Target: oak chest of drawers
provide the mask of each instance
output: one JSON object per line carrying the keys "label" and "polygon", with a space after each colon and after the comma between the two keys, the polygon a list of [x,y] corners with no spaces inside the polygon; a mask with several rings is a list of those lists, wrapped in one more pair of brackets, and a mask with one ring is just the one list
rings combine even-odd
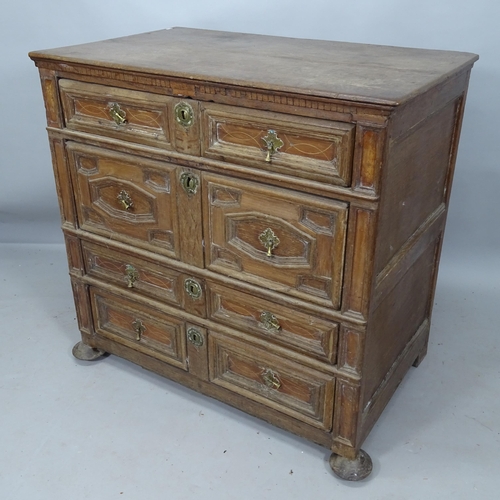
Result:
{"label": "oak chest of drawers", "polygon": [[470,70],[477,57],[473,54],[290,39],[176,28],[97,43],[30,53],[40,72],[62,220],[82,342],[75,346],[74,355],[91,360],[108,351],[332,449],[332,470],[345,479],[361,479],[371,472],[371,458],[359,447],[409,368],[420,363],[426,351],[437,269]]}

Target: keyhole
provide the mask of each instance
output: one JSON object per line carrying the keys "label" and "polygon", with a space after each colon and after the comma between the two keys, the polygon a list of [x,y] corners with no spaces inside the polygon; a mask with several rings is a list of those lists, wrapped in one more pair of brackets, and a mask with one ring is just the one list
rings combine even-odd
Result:
{"label": "keyhole", "polygon": [[185,109],[181,110],[181,118],[184,120],[188,119],[187,118],[187,114],[185,110],[183,110]]}

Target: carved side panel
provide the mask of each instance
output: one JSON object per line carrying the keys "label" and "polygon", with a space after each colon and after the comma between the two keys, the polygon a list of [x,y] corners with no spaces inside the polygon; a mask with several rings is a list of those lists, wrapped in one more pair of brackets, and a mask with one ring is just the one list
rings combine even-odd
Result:
{"label": "carved side panel", "polygon": [[57,128],[62,128],[63,124],[62,118],[62,114],[59,100],[57,80],[54,71],[52,71],[41,68],[39,70],[40,77],[46,112],[47,126]]}
{"label": "carved side panel", "polygon": [[52,137],[49,133],[49,141],[52,158],[53,167],[62,225],[74,228],[76,225],[76,218],[73,189],[63,140]]}
{"label": "carved side panel", "polygon": [[374,278],[373,273],[374,240],[375,232],[375,213],[367,210],[361,209],[351,205],[349,217],[349,232],[347,242],[347,257],[342,310],[345,313],[362,320],[367,318],[370,294]]}
{"label": "carved side panel", "polygon": [[342,380],[338,380],[336,390],[335,411],[333,429],[333,448],[337,445],[341,447],[356,448],[358,444],[359,411],[360,407],[360,390],[359,385]]}
{"label": "carved side panel", "polygon": [[382,128],[376,128],[358,122],[356,129],[356,145],[353,166],[353,187],[356,191],[360,191],[369,194],[378,194],[381,177],[381,170],[383,161],[386,135],[386,130]]}

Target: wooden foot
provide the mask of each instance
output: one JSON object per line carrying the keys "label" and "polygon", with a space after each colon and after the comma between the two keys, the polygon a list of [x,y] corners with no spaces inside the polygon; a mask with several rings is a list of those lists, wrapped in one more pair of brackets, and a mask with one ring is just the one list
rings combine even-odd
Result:
{"label": "wooden foot", "polygon": [[414,361],[412,366],[414,367],[418,367],[425,357],[427,353],[427,344],[426,344],[423,350],[422,350]]}
{"label": "wooden foot", "polygon": [[367,477],[371,472],[373,467],[371,458],[364,450],[360,450],[356,458],[354,459],[349,459],[333,453],[330,458],[330,466],[335,474],[342,479],[349,481],[359,481]]}
{"label": "wooden foot", "polygon": [[106,354],[105,351],[95,348],[93,348],[84,343],[80,341],[73,347],[72,354],[78,359],[88,361],[92,361],[97,359]]}

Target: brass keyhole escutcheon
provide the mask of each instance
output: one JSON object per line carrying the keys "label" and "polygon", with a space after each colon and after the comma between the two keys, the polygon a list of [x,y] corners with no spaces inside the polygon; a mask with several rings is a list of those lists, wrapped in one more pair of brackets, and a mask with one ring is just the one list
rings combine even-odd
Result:
{"label": "brass keyhole escutcheon", "polygon": [[194,113],[192,107],[188,103],[184,102],[180,102],[176,104],[174,110],[175,118],[178,123],[185,127],[189,127],[193,124],[194,118]]}
{"label": "brass keyhole escutcheon", "polygon": [[266,386],[272,389],[278,390],[281,386],[281,381],[277,373],[270,369],[266,369],[262,374],[262,378]]}
{"label": "brass keyhole escutcheon", "polygon": [[135,283],[138,279],[139,278],[139,274],[137,270],[134,266],[127,264],[125,267],[125,278],[127,282],[127,287],[129,288],[133,288]]}
{"label": "brass keyhole escutcheon", "polygon": [[108,107],[110,116],[114,120],[117,125],[122,125],[126,124],[127,120],[126,119],[126,113],[125,111],[121,109],[120,105],[117,103],[110,103]]}
{"label": "brass keyhole escutcheon", "polygon": [[263,326],[266,330],[273,331],[278,331],[282,328],[276,316],[270,312],[266,311],[263,311],[260,316],[260,320]]}
{"label": "brass keyhole escutcheon", "polygon": [[187,293],[192,299],[196,300],[200,298],[202,294],[202,288],[200,284],[195,280],[191,278],[189,278],[185,280],[184,285],[185,290]]}
{"label": "brass keyhole escutcheon", "polygon": [[268,130],[267,135],[262,138],[266,146],[267,150],[267,154],[265,160],[266,162],[271,163],[272,157],[280,148],[284,146],[284,142],[278,137],[276,131],[272,130]]}
{"label": "brass keyhole escutcheon", "polygon": [[183,172],[180,177],[180,181],[183,188],[188,195],[196,194],[199,185],[199,181],[197,177],[193,174],[189,172]]}
{"label": "brass keyhole escutcheon", "polygon": [[122,207],[127,211],[133,208],[134,204],[130,196],[125,190],[121,190],[117,196],[117,200],[121,203]]}
{"label": "brass keyhole escutcheon", "polygon": [[187,332],[187,337],[189,341],[190,342],[197,347],[201,347],[204,343],[203,336],[197,329],[193,328],[189,328]]}
{"label": "brass keyhole escutcheon", "polygon": [[259,236],[259,240],[262,244],[267,250],[267,256],[270,257],[272,256],[272,250],[278,246],[280,242],[280,240],[275,234],[271,228],[266,228]]}
{"label": "brass keyhole escutcheon", "polygon": [[132,326],[136,334],[136,340],[139,341],[141,340],[142,336],[146,329],[144,325],[140,319],[135,319],[132,324]]}

